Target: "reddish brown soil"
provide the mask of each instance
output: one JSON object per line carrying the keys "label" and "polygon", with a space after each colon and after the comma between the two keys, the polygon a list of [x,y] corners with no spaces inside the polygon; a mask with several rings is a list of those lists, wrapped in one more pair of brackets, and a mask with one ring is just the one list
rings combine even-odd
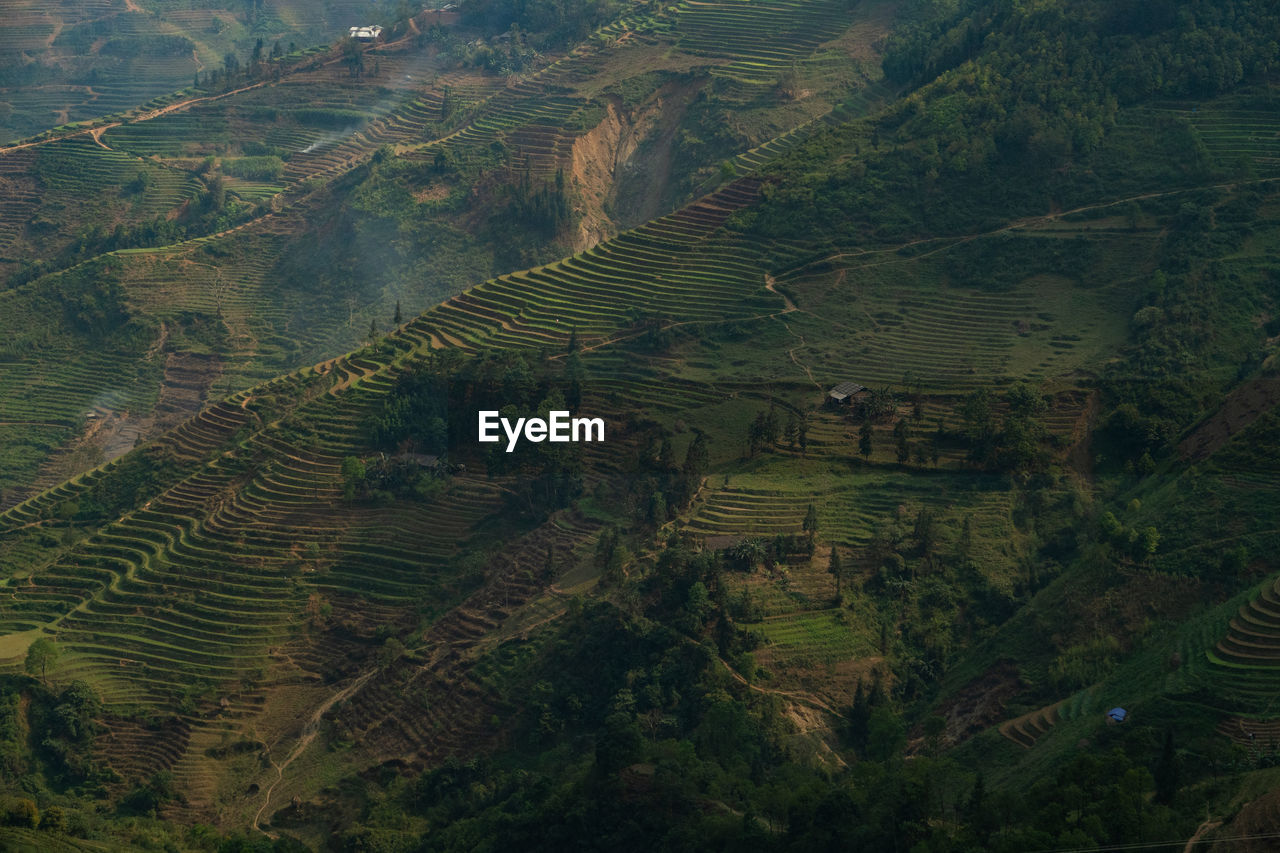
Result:
{"label": "reddish brown soil", "polygon": [[1265,794],[1242,808],[1232,821],[1209,834],[1210,841],[1216,836],[1227,840],[1213,842],[1208,849],[1214,853],[1271,853],[1280,850],[1280,837],[1276,837],[1277,828],[1280,824],[1280,789]]}
{"label": "reddish brown soil", "polygon": [[1005,705],[1021,688],[1021,682],[1016,669],[1009,663],[1003,662],[994,666],[980,677],[963,688],[950,700],[939,709],[938,713],[946,719],[946,727],[942,736],[942,743],[944,747],[960,743],[1003,719]]}
{"label": "reddish brown soil", "polygon": [[1262,414],[1280,402],[1280,378],[1255,378],[1244,383],[1228,394],[1219,410],[1199,426],[1178,445],[1183,458],[1197,461],[1207,458],[1227,443],[1232,436],[1245,429]]}

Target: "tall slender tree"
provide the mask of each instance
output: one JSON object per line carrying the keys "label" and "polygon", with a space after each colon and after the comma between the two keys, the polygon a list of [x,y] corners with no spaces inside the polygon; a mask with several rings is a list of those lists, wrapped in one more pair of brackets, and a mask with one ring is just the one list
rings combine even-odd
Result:
{"label": "tall slender tree", "polygon": [[842,594],[842,569],[838,547],[832,542],[830,552],[830,557],[828,571],[835,578],[836,586],[836,595],[837,601],[841,600]]}

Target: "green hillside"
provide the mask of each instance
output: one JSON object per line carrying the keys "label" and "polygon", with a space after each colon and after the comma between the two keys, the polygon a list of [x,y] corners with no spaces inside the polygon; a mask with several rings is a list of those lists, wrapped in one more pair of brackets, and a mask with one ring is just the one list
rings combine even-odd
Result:
{"label": "green hillside", "polygon": [[[83,128],[60,128],[0,151],[0,248],[6,342],[0,365],[0,762],[5,768],[0,837],[14,849],[345,850],[668,849],[1006,851],[1165,848],[1199,838],[1225,849],[1263,835],[1273,815],[1280,687],[1277,498],[1280,176],[1273,175],[1276,13],[1263,3],[859,3],[777,0],[659,5],[472,0],[454,18],[406,8],[391,39],[299,51]],[[530,419],[561,409],[604,420],[604,442],[481,444],[474,426],[481,410]]]}
{"label": "green hillside", "polygon": [[388,9],[376,3],[346,0],[319,2],[248,3],[99,0],[77,0],[52,4],[19,1],[6,5],[6,21],[0,47],[4,66],[0,89],[0,143],[7,143],[55,126],[126,112],[148,101],[193,84],[197,75],[223,69],[228,54],[245,63],[260,39],[269,57],[274,48],[277,55],[338,37],[353,25],[372,23],[390,24]]}

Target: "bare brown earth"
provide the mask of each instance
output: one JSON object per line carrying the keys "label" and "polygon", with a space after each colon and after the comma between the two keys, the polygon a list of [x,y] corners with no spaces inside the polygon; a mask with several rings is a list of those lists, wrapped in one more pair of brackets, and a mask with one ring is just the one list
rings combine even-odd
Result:
{"label": "bare brown earth", "polygon": [[148,415],[138,416],[130,412],[112,419],[107,433],[101,440],[104,461],[110,461],[126,453],[139,443],[175,427],[199,412],[203,405],[209,389],[221,374],[221,360],[216,357],[184,352],[174,352],[167,355],[159,400],[154,411]]}
{"label": "bare brown earth", "polygon": [[[1198,849],[1212,851],[1216,853],[1273,853],[1280,850],[1280,790],[1273,790],[1244,806],[1232,820],[1212,833],[1208,842],[1202,841],[1197,845]],[[1222,840],[1212,840],[1215,835]]]}
{"label": "bare brown earth", "polygon": [[651,117],[647,112],[629,114],[619,108],[619,100],[607,104],[605,118],[594,128],[574,140],[572,147],[572,178],[580,200],[579,210],[581,217],[573,246],[576,251],[582,251],[608,238],[614,230],[606,209],[610,190],[615,183],[617,172],[634,150],[638,136],[644,133],[638,126],[648,123]]}
{"label": "bare brown earth", "polygon": [[221,360],[215,356],[186,353],[168,353],[157,405],[153,411],[141,413],[102,406],[94,406],[83,431],[46,459],[30,488],[9,490],[3,502],[5,508],[81,472],[124,455],[140,443],[169,431],[200,412],[213,384],[222,373]]}
{"label": "bare brown earth", "polygon": [[1007,662],[1001,662],[992,667],[980,677],[957,692],[949,701],[939,708],[938,713],[946,719],[946,725],[942,737],[944,747],[960,743],[1003,719],[1006,704],[1021,688],[1021,681],[1015,668]]}
{"label": "bare brown earth", "polygon": [[1246,428],[1262,414],[1280,403],[1280,379],[1273,377],[1258,377],[1242,384],[1227,395],[1218,411],[1199,426],[1178,445],[1182,458],[1197,461],[1207,458],[1227,443],[1231,437]]}

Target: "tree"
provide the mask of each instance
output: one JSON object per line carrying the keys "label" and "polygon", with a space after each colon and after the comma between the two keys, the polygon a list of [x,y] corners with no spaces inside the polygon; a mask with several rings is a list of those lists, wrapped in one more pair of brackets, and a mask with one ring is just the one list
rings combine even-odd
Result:
{"label": "tree", "polygon": [[219,173],[206,180],[207,189],[203,199],[205,206],[208,211],[216,213],[222,210],[226,203],[226,193],[224,181]]}
{"label": "tree", "polygon": [[358,489],[363,483],[366,473],[366,468],[364,464],[357,456],[347,456],[341,462],[341,472],[343,479],[344,499],[348,501],[354,500]]}
{"label": "tree", "polygon": [[384,669],[390,666],[401,657],[405,654],[405,647],[401,641],[395,637],[389,637],[378,652],[377,661],[379,668]]}
{"label": "tree", "polygon": [[895,424],[894,431],[896,450],[896,457],[899,464],[905,464],[909,459],[910,455],[910,451],[908,443],[908,433],[906,419],[901,419]]}
{"label": "tree", "polygon": [[748,456],[754,458],[766,445],[767,426],[765,413],[760,411],[748,427],[747,436]]}
{"label": "tree", "polygon": [[771,446],[775,444],[779,438],[780,430],[779,418],[777,413],[772,404],[771,404],[764,421],[763,428],[764,426],[763,438],[766,445]]}
{"label": "tree", "polygon": [[808,439],[808,427],[807,412],[801,412],[798,423],[798,432],[797,436],[802,456],[807,455]]}
{"label": "tree", "polygon": [[1180,784],[1180,767],[1174,744],[1173,733],[1171,729],[1166,729],[1161,753],[1156,766],[1154,774],[1156,789],[1155,801],[1166,805],[1171,804]]}
{"label": "tree", "polygon": [[841,600],[842,590],[842,568],[838,549],[836,545],[832,542],[830,553],[830,557],[828,573],[834,576],[836,584],[836,596],[837,600]]}
{"label": "tree", "polygon": [[683,468],[683,473],[695,488],[709,468],[709,451],[708,438],[702,430],[695,430],[694,438],[686,452]]}
{"label": "tree", "polygon": [[351,76],[359,78],[364,69],[363,50],[358,42],[353,38],[348,38],[343,41],[342,48],[344,62],[351,68]]}
{"label": "tree", "polygon": [[393,324],[398,327],[402,322],[402,314],[400,301],[396,300],[393,320]]}
{"label": "tree", "polygon": [[984,388],[979,388],[971,393],[966,399],[960,413],[965,423],[966,435],[973,441],[981,440],[993,431],[990,393]]}
{"label": "tree", "polygon": [[896,398],[891,388],[886,387],[875,389],[870,389],[862,404],[863,413],[867,419],[878,420],[892,414],[896,408]]}
{"label": "tree", "polygon": [[897,754],[906,745],[906,731],[900,719],[887,705],[879,705],[872,710],[868,722],[868,745],[867,752],[869,759],[877,761],[885,761]]}
{"label": "tree", "polygon": [[748,572],[754,572],[759,562],[765,557],[766,549],[763,540],[757,537],[749,537],[738,544],[734,549],[734,556],[744,564]]}
{"label": "tree", "polygon": [[60,655],[60,651],[53,641],[45,637],[40,637],[33,642],[29,648],[24,665],[25,671],[34,677],[38,674],[41,680],[45,682],[48,668],[55,665]]}
{"label": "tree", "polygon": [[815,505],[811,502],[808,506],[806,514],[802,524],[802,529],[807,535],[811,546],[816,535],[818,527],[818,519]]}
{"label": "tree", "polygon": [[586,372],[579,355],[575,352],[571,352],[565,362],[565,375],[568,385],[565,395],[565,402],[570,411],[576,413],[581,407],[584,391],[584,386],[586,378]]}
{"label": "tree", "polygon": [[933,553],[937,544],[937,532],[936,517],[934,511],[928,507],[921,507],[915,521],[913,536],[920,555],[932,565]]}
{"label": "tree", "polygon": [[674,448],[669,435],[664,435],[660,443],[659,451],[657,461],[658,467],[664,471],[669,471],[675,469],[674,452]]}
{"label": "tree", "polygon": [[859,451],[864,458],[864,460],[868,460],[872,452],[872,432],[869,420],[864,420],[861,426],[859,436]]}
{"label": "tree", "polygon": [[1137,533],[1136,542],[1136,556],[1140,559],[1144,560],[1148,559],[1155,554],[1158,548],[1161,537],[1157,529],[1153,526],[1149,526],[1140,531],[1134,531]]}
{"label": "tree", "polygon": [[870,703],[862,679],[858,680],[854,700],[851,707],[846,713],[846,729],[851,746],[859,756],[865,756],[868,744],[869,733],[868,728],[871,710]]}

